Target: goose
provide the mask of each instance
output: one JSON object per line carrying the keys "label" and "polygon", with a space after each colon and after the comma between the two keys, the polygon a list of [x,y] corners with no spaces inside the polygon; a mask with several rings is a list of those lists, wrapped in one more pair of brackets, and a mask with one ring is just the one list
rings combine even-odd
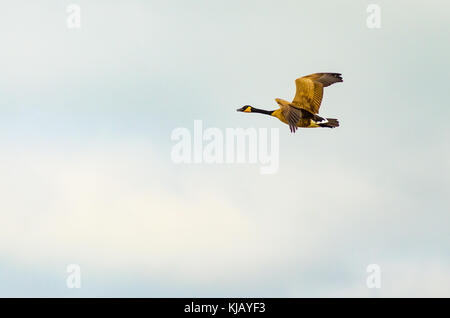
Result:
{"label": "goose", "polygon": [[277,118],[284,123],[289,125],[291,133],[295,133],[299,127],[305,128],[324,127],[332,128],[339,127],[339,123],[338,119],[332,118],[324,118],[317,115],[320,107],[323,95],[323,88],[338,82],[344,82],[340,73],[316,73],[298,78],[295,82],[296,86],[296,95],[291,103],[283,99],[277,98],[275,100],[279,106],[279,109],[271,111],[256,108],[250,105],[246,105],[238,109],[239,112],[254,113],[259,113],[269,115]]}

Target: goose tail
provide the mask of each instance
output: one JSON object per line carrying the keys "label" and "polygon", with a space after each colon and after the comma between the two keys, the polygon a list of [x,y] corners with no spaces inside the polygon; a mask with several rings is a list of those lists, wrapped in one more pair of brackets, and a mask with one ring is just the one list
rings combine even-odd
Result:
{"label": "goose tail", "polygon": [[330,118],[326,118],[326,122],[322,123],[319,123],[319,126],[322,127],[332,128],[339,127],[339,123],[338,119]]}

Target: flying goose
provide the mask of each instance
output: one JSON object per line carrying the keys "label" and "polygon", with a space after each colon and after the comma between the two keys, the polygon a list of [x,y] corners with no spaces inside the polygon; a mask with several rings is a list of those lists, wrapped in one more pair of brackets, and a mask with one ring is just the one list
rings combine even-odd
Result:
{"label": "flying goose", "polygon": [[339,120],[332,118],[323,118],[317,115],[320,107],[323,96],[323,88],[338,82],[344,82],[340,73],[316,73],[296,79],[296,94],[293,101],[290,104],[288,101],[278,98],[275,99],[280,108],[274,111],[270,111],[256,108],[249,105],[246,105],[236,110],[242,112],[249,112],[260,113],[276,117],[284,123],[288,124],[292,133],[295,133],[298,127],[308,128],[317,127],[323,127],[334,128],[339,126]]}

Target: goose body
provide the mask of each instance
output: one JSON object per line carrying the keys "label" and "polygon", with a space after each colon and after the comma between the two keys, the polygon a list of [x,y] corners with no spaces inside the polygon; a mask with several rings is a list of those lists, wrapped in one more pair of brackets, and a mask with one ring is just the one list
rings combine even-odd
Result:
{"label": "goose body", "polygon": [[318,114],[323,95],[323,88],[338,82],[344,82],[340,73],[316,73],[296,79],[296,94],[292,103],[277,97],[275,100],[279,106],[279,109],[269,111],[256,108],[246,105],[236,111],[260,113],[272,116],[277,118],[284,123],[289,125],[291,132],[295,133],[298,127],[307,128],[323,127],[334,128],[339,126],[339,120],[332,118],[325,118],[318,116]]}

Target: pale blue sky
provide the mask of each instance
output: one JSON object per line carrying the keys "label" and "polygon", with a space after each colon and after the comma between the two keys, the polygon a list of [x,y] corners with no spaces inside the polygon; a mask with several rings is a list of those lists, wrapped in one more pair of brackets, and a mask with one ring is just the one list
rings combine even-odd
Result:
{"label": "pale blue sky", "polygon": [[[230,296],[296,297],[301,296],[450,296],[450,242],[448,232],[450,221],[450,146],[448,75],[450,71],[449,16],[450,6],[447,1],[175,1],[41,1],[34,3],[27,1],[5,1],[0,22],[1,51],[0,56],[0,163],[0,296]],[[174,165],[170,159],[171,131],[178,126],[192,129],[194,119],[202,119],[205,127],[280,127],[280,170],[272,176],[260,175],[258,165]],[[341,119],[339,129],[301,130],[294,135],[277,119],[235,112],[236,107],[247,104],[267,109],[276,109],[274,98],[292,99],[295,91],[294,78],[319,71],[341,72],[345,82],[327,88],[320,114]],[[374,263],[381,265],[383,287],[377,291],[366,289],[366,265]],[[81,5],[81,30],[66,29],[66,7],[70,2]],[[81,265],[82,289],[66,289],[66,266],[73,263]],[[366,28],[367,4],[378,3],[382,11],[381,29]]]}

